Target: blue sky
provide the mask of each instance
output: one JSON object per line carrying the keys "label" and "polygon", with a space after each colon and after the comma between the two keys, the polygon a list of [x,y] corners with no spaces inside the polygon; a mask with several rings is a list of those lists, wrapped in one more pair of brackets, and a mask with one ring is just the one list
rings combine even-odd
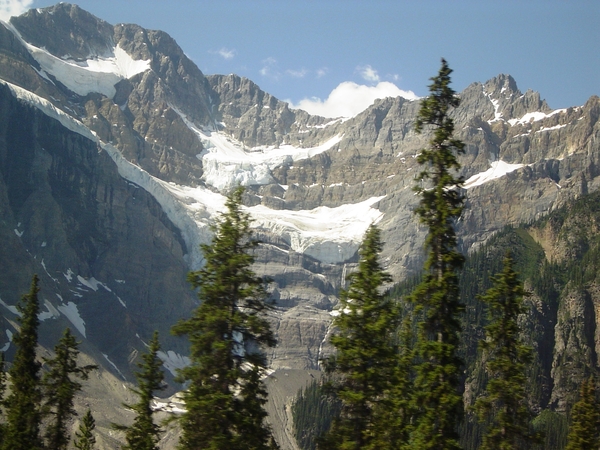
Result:
{"label": "blue sky", "polygon": [[[513,75],[522,91],[537,90],[553,109],[581,105],[592,95],[600,95],[600,0],[556,0],[476,0],[412,0],[296,0],[81,0],[74,3],[111,23],[136,23],[146,28],[163,30],[170,34],[205,74],[236,74],[250,78],[264,90],[280,99],[326,111],[340,102],[360,103],[375,95],[411,91],[418,96],[426,96],[430,77],[436,74],[443,56],[453,70],[453,88],[459,92],[474,81],[484,82],[501,73]],[[0,0],[0,16],[10,6],[15,13],[30,7],[43,7],[56,3],[48,0]]]}

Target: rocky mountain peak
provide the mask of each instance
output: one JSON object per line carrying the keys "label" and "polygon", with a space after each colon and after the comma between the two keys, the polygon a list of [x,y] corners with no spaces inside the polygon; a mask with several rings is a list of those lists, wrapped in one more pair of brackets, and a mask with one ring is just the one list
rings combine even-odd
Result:
{"label": "rocky mountain peak", "polygon": [[508,97],[515,95],[519,96],[521,93],[518,88],[515,80],[511,75],[503,74],[499,74],[499,75],[487,81],[484,85],[484,91],[494,98],[497,98],[501,96]]}
{"label": "rocky mountain peak", "polygon": [[[168,34],[129,24],[110,25],[73,5],[61,4],[12,19],[12,27],[0,27],[0,265],[5,269],[0,277],[0,294],[9,331],[10,309],[28,286],[28,273],[41,273],[50,318],[73,324],[106,367],[116,367],[125,377],[156,323],[166,336],[170,325],[188,313],[196,302],[185,281],[186,271],[200,265],[199,244],[210,241],[210,227],[223,204],[223,194],[238,182],[248,187],[246,206],[262,244],[257,250],[257,271],[273,279],[271,294],[278,304],[272,316],[280,345],[268,356],[274,369],[318,369],[320,359],[326,355],[331,316],[340,289],[355,266],[361,236],[372,221],[380,226],[385,244],[381,260],[397,282],[419,268],[423,258],[423,231],[413,213],[417,200],[413,191],[418,156],[430,137],[413,132],[420,102],[397,97],[379,100],[355,117],[334,120],[292,109],[252,81],[236,75],[204,75]],[[460,93],[461,105],[452,111],[457,137],[467,144],[460,158],[468,205],[456,228],[465,254],[508,224],[533,220],[589,191],[599,190],[600,99],[593,97],[584,107],[552,111],[535,91],[520,92],[513,77],[502,74],[483,83],[473,83]],[[165,339],[165,367],[176,368],[187,350],[174,337]]]}
{"label": "rocky mountain peak", "polygon": [[113,45],[113,27],[108,23],[98,18],[76,5],[65,3],[60,3],[50,7],[38,9],[32,9],[20,16],[11,18],[10,22],[21,34],[26,41],[38,47],[44,47],[51,53],[60,57],[67,56],[75,60],[84,60],[96,56],[107,56],[111,54]]}

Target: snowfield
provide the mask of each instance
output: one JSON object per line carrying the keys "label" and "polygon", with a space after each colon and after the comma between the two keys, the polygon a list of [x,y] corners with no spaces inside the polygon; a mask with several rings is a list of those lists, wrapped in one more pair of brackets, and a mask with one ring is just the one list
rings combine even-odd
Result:
{"label": "snowfield", "polygon": [[465,181],[462,188],[469,189],[478,186],[501,177],[524,166],[523,164],[510,164],[503,161],[496,161],[491,163],[491,167],[487,170],[478,174],[474,175]]}
{"label": "snowfield", "polygon": [[[186,259],[191,268],[196,269],[203,263],[199,248],[200,244],[210,242],[212,234],[209,227],[217,214],[224,212],[226,197],[207,188],[178,185],[158,179],[125,159],[115,147],[102,141],[82,123],[56,108],[49,102],[30,92],[6,82],[2,82],[10,88],[16,97],[24,100],[61,122],[65,127],[94,141],[113,159],[121,176],[126,180],[144,189],[156,199],[172,222],[180,230],[190,252]],[[342,262],[352,257],[357,250],[364,234],[371,223],[377,223],[384,215],[373,206],[385,197],[374,197],[360,203],[343,205],[335,208],[321,207],[304,211],[273,210],[261,205],[245,209],[250,213],[256,228],[275,232],[283,237],[293,251],[308,255],[323,262],[332,264]],[[290,158],[294,161],[308,158],[331,148],[340,141],[341,137],[337,136],[318,147],[302,149],[287,145],[276,148],[265,147],[246,152],[232,140],[217,132],[208,133],[191,126],[188,121],[188,125],[201,138],[210,142],[209,152],[201,158],[211,155],[208,160],[218,161],[220,165],[214,176],[223,177],[228,181],[222,184],[224,189],[236,184],[244,174],[261,167],[268,171]],[[270,178],[265,178],[262,182],[270,182]]]}
{"label": "snowfield", "polygon": [[124,79],[130,78],[138,74],[150,69],[150,60],[135,60],[123,49],[116,46],[104,56],[90,55],[85,61],[77,61],[66,57],[60,58],[53,55],[45,49],[37,47],[25,41],[17,30],[9,23],[1,23],[10,30],[26,47],[34,59],[38,62],[42,69],[40,75],[49,80],[48,74],[53,76],[69,89],[79,95],[84,96],[90,93],[96,92],[111,98],[116,94],[115,84]]}

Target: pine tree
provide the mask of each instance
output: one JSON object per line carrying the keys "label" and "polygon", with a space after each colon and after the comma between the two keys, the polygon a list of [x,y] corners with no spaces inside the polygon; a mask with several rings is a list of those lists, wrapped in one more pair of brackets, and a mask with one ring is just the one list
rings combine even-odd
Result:
{"label": "pine tree", "polygon": [[487,424],[483,439],[482,450],[513,450],[530,447],[537,439],[530,429],[532,417],[527,404],[527,385],[526,368],[533,358],[531,349],[523,344],[519,336],[518,316],[526,312],[522,299],[526,294],[516,272],[513,269],[513,261],[509,252],[504,259],[502,272],[492,278],[493,286],[479,299],[488,306],[489,324],[485,327],[486,337],[480,344],[488,377],[488,381],[484,395],[476,401],[475,406],[480,421]]}
{"label": "pine tree", "polygon": [[87,380],[89,372],[98,367],[94,365],[78,366],[77,361],[79,353],[78,348],[79,344],[70,330],[66,328],[59,342],[54,349],[55,355],[52,359],[44,358],[48,371],[44,373],[42,380],[44,399],[42,410],[43,415],[51,417],[45,433],[45,437],[48,447],[54,450],[61,450],[66,449],[70,439],[68,428],[69,421],[76,413],[73,402],[75,394],[82,388],[82,384],[76,379]]}
{"label": "pine tree", "polygon": [[83,450],[92,450],[96,441],[94,434],[95,426],[95,421],[92,414],[90,410],[88,409],[81,422],[78,431],[75,432],[75,438],[74,445],[76,449]]}
{"label": "pine tree", "polygon": [[457,242],[454,226],[462,211],[463,198],[458,189],[462,184],[462,177],[453,176],[452,171],[460,168],[456,155],[463,152],[464,143],[452,137],[454,130],[453,120],[449,116],[450,109],[458,106],[459,100],[449,85],[451,70],[443,59],[441,68],[429,87],[430,96],[423,100],[414,128],[419,134],[428,129],[434,135],[429,142],[429,148],[421,150],[418,162],[425,167],[417,179],[421,184],[414,190],[422,197],[415,212],[428,228],[426,243],[429,253],[424,268],[423,280],[413,293],[411,299],[415,304],[415,311],[424,318],[419,324],[416,352],[418,360],[414,390],[414,405],[417,410],[415,428],[411,435],[411,449],[439,449],[449,450],[459,448],[457,427],[462,414],[462,399],[460,389],[461,361],[457,354],[460,330],[459,314],[464,310],[459,298],[458,272],[465,258],[456,250]]}
{"label": "pine tree", "polygon": [[382,247],[379,229],[373,225],[367,231],[359,252],[360,256],[357,271],[348,277],[350,282],[348,290],[341,290],[339,314],[333,319],[333,324],[338,330],[331,338],[331,342],[337,352],[327,361],[326,368],[328,372],[336,374],[341,380],[334,388],[342,404],[341,417],[334,424],[327,441],[331,448],[346,449],[368,449],[382,448],[380,443],[376,438],[384,431],[380,420],[386,410],[381,406],[384,395],[390,391],[394,383],[395,369],[397,365],[397,350],[394,341],[395,331],[398,325],[396,308],[389,298],[382,293],[383,285],[391,281],[390,277],[382,268],[378,260]]}
{"label": "pine tree", "polygon": [[594,378],[588,380],[584,380],[581,387],[579,400],[574,404],[571,413],[571,423],[567,440],[566,450],[597,450],[600,446],[600,438],[599,434],[600,420],[600,410],[595,393]]}
{"label": "pine tree", "polygon": [[241,211],[243,188],[239,187],[228,198],[226,204],[227,210],[213,228],[214,235],[211,244],[201,246],[205,262],[204,267],[198,271],[190,273],[188,278],[198,293],[201,303],[190,318],[179,322],[172,328],[175,335],[187,335],[191,344],[190,354],[191,364],[180,371],[180,380],[190,383],[184,395],[187,412],[181,416],[182,433],[179,449],[270,449],[272,438],[270,430],[265,423],[266,413],[263,407],[266,402],[266,392],[262,379],[266,366],[266,360],[262,350],[262,346],[273,346],[275,341],[265,316],[268,307],[265,281],[251,270],[254,259],[251,253],[258,244],[251,236],[249,215]]}
{"label": "pine tree", "polygon": [[[5,394],[6,390],[6,380],[7,376],[6,371],[6,365],[5,356],[4,352],[0,352],[0,415],[3,415],[4,399]],[[0,423],[0,447],[1,449],[4,436],[4,423]]]}
{"label": "pine tree", "polygon": [[157,444],[160,439],[161,428],[153,422],[153,412],[151,404],[155,391],[163,389],[162,383],[164,379],[164,375],[161,369],[162,362],[158,356],[160,348],[158,337],[158,332],[155,331],[148,347],[148,352],[142,356],[143,363],[139,363],[138,366],[141,370],[135,374],[138,386],[134,391],[139,397],[138,402],[132,405],[124,405],[128,408],[132,409],[136,414],[133,424],[129,427],[116,426],[116,428],[124,430],[127,444],[123,449],[130,450],[158,450]]}
{"label": "pine tree", "polygon": [[40,437],[40,424],[41,420],[40,407],[41,398],[40,385],[40,371],[41,365],[36,359],[36,349],[38,340],[39,310],[39,304],[37,295],[39,291],[37,275],[33,275],[30,292],[23,296],[17,308],[20,314],[20,330],[12,337],[16,348],[13,364],[9,371],[11,383],[11,391],[5,402],[7,413],[2,446],[2,450],[35,450],[44,448]]}

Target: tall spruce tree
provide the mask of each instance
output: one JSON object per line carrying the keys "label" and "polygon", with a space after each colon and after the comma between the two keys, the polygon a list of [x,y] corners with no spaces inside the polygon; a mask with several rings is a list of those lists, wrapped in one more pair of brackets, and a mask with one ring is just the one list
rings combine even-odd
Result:
{"label": "tall spruce tree", "polygon": [[75,438],[74,445],[76,449],[83,450],[92,450],[96,441],[94,434],[95,426],[95,420],[89,408],[86,413],[83,417],[78,429],[75,433]]}
{"label": "tall spruce tree", "polygon": [[[4,410],[4,398],[6,390],[6,381],[7,377],[6,370],[6,365],[5,356],[4,352],[0,352],[0,416],[3,416]],[[4,435],[4,423],[0,423],[0,447],[1,449]]]}
{"label": "tall spruce tree", "polygon": [[153,422],[153,412],[151,403],[154,396],[154,392],[163,389],[163,385],[164,375],[161,368],[162,362],[158,356],[160,350],[160,346],[158,336],[158,332],[155,331],[148,347],[148,352],[142,356],[143,362],[138,364],[140,371],[135,373],[138,387],[133,391],[139,396],[138,402],[132,405],[124,405],[133,410],[136,414],[133,424],[129,427],[116,426],[116,428],[124,430],[127,445],[121,448],[128,450],[158,450],[157,444],[160,439],[161,428]]}
{"label": "tall spruce tree", "polygon": [[571,413],[571,424],[569,428],[566,450],[597,450],[600,446],[600,407],[596,398],[594,382],[593,378],[583,381],[580,391],[580,398],[573,406]]}
{"label": "tall spruce tree", "polygon": [[243,188],[239,187],[228,196],[226,204],[227,210],[213,228],[214,235],[210,244],[201,246],[205,262],[203,268],[189,274],[188,279],[197,290],[201,303],[190,318],[179,322],[172,328],[175,335],[187,335],[191,345],[190,354],[191,364],[180,371],[180,380],[190,383],[184,395],[187,412],[181,416],[182,433],[179,448],[183,450],[200,449],[268,449],[273,445],[270,429],[265,423],[267,394],[262,379],[266,366],[266,359],[261,348],[275,345],[275,340],[265,315],[268,308],[265,280],[255,274],[251,267],[254,261],[252,253],[259,243],[252,238],[249,215],[242,211]]}
{"label": "tall spruce tree", "polygon": [[349,275],[349,289],[341,291],[339,314],[334,317],[333,324],[337,330],[330,340],[337,352],[326,362],[326,370],[339,378],[340,382],[334,385],[337,396],[342,401],[342,411],[339,419],[335,421],[326,441],[329,448],[346,449],[381,449],[382,442],[378,439],[384,432],[383,419],[389,410],[384,405],[384,397],[394,386],[397,363],[397,350],[395,342],[395,331],[398,325],[398,314],[394,304],[382,291],[384,284],[390,282],[391,278],[382,268],[378,258],[382,245],[379,229],[372,224],[367,231],[359,251],[358,271]]}
{"label": "tall spruce tree", "polygon": [[20,324],[20,330],[13,335],[13,342],[16,348],[13,364],[9,371],[11,390],[5,402],[7,412],[2,445],[2,450],[37,450],[43,448],[40,432],[41,415],[40,410],[41,397],[40,384],[40,372],[41,364],[36,359],[36,349],[38,340],[39,310],[38,294],[39,290],[39,278],[34,274],[29,293],[23,296],[20,303],[16,306],[21,316],[17,319]]}
{"label": "tall spruce tree", "polygon": [[98,367],[94,365],[78,366],[79,344],[69,328],[66,328],[60,340],[54,349],[55,354],[54,358],[43,358],[48,370],[44,374],[42,378],[42,384],[44,400],[42,408],[43,415],[50,417],[45,433],[47,447],[54,450],[61,450],[66,449],[70,440],[69,425],[70,420],[76,413],[74,406],[74,396],[82,388],[82,384],[77,380],[87,380],[90,372]]}
{"label": "tall spruce tree", "polygon": [[531,429],[532,416],[527,403],[527,384],[526,369],[532,358],[532,349],[522,343],[517,317],[527,311],[522,300],[526,294],[517,274],[513,268],[514,262],[509,252],[504,258],[502,272],[492,278],[493,286],[479,299],[487,305],[489,323],[485,329],[486,339],[479,342],[488,378],[485,394],[476,401],[475,406],[480,421],[486,424],[481,450],[512,450],[529,448],[538,441]]}
{"label": "tall spruce tree", "polygon": [[429,97],[423,100],[415,125],[416,133],[427,131],[432,135],[428,148],[422,150],[417,160],[424,168],[417,177],[419,184],[415,190],[421,198],[415,212],[423,224],[428,227],[426,246],[429,252],[424,268],[424,277],[411,296],[416,312],[423,318],[419,325],[416,353],[418,359],[414,389],[414,404],[417,414],[410,447],[414,449],[439,449],[449,450],[459,448],[457,427],[462,416],[462,401],[460,385],[461,361],[457,354],[461,329],[459,317],[464,308],[459,299],[458,272],[465,258],[457,251],[457,240],[454,226],[462,211],[463,198],[459,190],[463,180],[452,173],[460,168],[456,155],[463,152],[464,143],[453,137],[454,125],[449,115],[450,109],[458,106],[459,100],[450,86],[450,75],[452,71],[444,59],[437,76],[433,77]]}

